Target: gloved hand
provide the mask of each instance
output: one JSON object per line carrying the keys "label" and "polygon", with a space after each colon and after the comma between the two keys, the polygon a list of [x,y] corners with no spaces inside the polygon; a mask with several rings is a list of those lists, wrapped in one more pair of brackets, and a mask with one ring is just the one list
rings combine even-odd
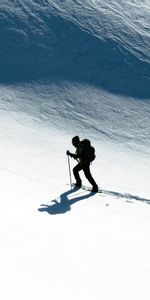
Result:
{"label": "gloved hand", "polygon": [[67,156],[68,155],[72,158],[76,159],[76,155],[72,153],[68,150],[66,152]]}
{"label": "gloved hand", "polygon": [[70,151],[68,149],[66,152],[67,153],[65,154],[70,156]]}

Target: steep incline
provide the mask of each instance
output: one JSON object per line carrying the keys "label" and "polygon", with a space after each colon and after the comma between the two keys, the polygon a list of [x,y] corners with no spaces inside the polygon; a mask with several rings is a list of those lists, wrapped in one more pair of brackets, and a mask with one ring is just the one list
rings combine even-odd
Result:
{"label": "steep incline", "polygon": [[129,1],[111,1],[107,4],[99,1],[66,1],[30,1],[12,1],[4,0],[0,9],[0,67],[0,78],[1,82],[9,81],[28,80],[46,77],[55,77],[63,79],[93,84],[114,93],[146,98],[150,98],[150,56],[149,52],[150,44],[149,15],[149,7],[146,0],[139,7],[139,1],[137,0],[133,3]]}

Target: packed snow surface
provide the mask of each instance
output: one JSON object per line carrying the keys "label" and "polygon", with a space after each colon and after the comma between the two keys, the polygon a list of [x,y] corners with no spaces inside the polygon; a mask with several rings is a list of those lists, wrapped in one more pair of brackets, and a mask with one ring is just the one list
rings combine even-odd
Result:
{"label": "packed snow surface", "polygon": [[[57,299],[150,300],[149,280],[150,276],[150,139],[150,7],[149,0],[136,0],[132,1],[118,0],[103,1],[95,0],[34,1],[20,0],[11,1],[3,0],[0,6],[0,134],[1,138],[0,151],[0,177],[1,181],[0,202],[0,218],[1,280],[0,299],[5,300]],[[102,190],[103,194],[94,194],[84,190],[71,188],[66,150],[74,151],[70,141],[75,134],[83,138],[89,138],[96,150],[96,159],[91,166],[91,171],[96,181]],[[83,184],[90,185],[81,172]],[[71,169],[77,163],[73,160],[69,159]]]}

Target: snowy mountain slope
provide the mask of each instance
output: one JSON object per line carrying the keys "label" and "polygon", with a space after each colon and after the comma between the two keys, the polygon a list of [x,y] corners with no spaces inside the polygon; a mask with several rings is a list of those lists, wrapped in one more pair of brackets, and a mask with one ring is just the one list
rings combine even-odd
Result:
{"label": "snowy mountain slope", "polygon": [[[54,7],[56,13],[63,16],[68,18],[74,22],[84,30],[86,30],[91,33],[102,39],[106,39],[109,38],[119,43],[119,45],[126,49],[127,47],[130,52],[132,52],[138,57],[149,62],[149,40],[150,36],[149,23],[149,16],[150,10],[148,1],[145,1],[141,4],[140,0],[134,1],[111,1],[105,3],[98,1],[91,1],[86,0],[83,4],[82,1],[70,1],[66,2],[54,1],[49,1],[50,5]],[[143,40],[144,44],[141,44]]]}
{"label": "snowy mountain slope", "polygon": [[[85,1],[83,6],[80,2],[71,1],[67,2],[54,1],[46,2],[22,1],[9,3],[5,0],[1,6],[1,31],[0,35],[1,43],[0,55],[1,73],[0,75],[1,81],[7,80],[28,80],[46,76],[50,76],[59,75],[61,79],[92,83],[112,92],[139,97],[150,97],[149,81],[150,66],[149,51],[150,43],[149,28],[149,9],[146,2],[142,7],[138,5],[138,1],[134,5],[129,2],[125,4],[123,0],[121,5],[113,1],[108,5],[99,2]],[[144,14],[144,26],[141,20],[141,14]],[[125,14],[121,13],[125,8]],[[129,9],[131,5],[133,10]]]}
{"label": "snowy mountain slope", "polygon": [[[150,226],[150,191],[149,187],[150,169],[150,105],[149,64],[149,1],[96,1],[46,1],[9,1],[5,0],[0,3],[0,133],[1,140],[0,149],[0,178],[1,182],[0,197],[0,249],[1,281],[0,298],[4,300],[14,299],[18,300],[45,299],[60,299],[149,300],[150,296],[149,280],[150,272],[149,256],[150,242],[149,230]],[[82,190],[70,190],[68,164],[66,153],[67,148],[74,151],[71,144],[71,137],[77,134],[82,138],[89,137],[96,150],[96,159],[91,166],[92,174],[105,193],[96,195]],[[84,185],[89,184],[81,173]],[[70,159],[72,169],[76,161]]]}
{"label": "snowy mountain slope", "polygon": [[[1,125],[4,129],[3,136],[3,140],[13,144],[22,145],[22,154],[26,144],[29,149],[32,144],[38,151],[38,147],[45,149],[50,160],[55,154],[55,148],[59,151],[60,159],[65,156],[66,149],[70,146],[71,136],[78,134],[83,138],[87,136],[92,140],[96,148],[97,160],[97,165],[101,167],[97,169],[97,175],[100,184],[108,186],[110,184],[117,188],[116,181],[120,180],[120,189],[134,194],[138,191],[140,196],[148,197],[149,193],[149,176],[141,178],[141,172],[149,175],[149,155],[150,151],[149,138],[149,104],[144,102],[131,99],[122,98],[119,101],[116,96],[105,93],[102,90],[100,95],[99,90],[89,86],[75,85],[68,83],[53,82],[41,83],[28,85],[30,84],[6,87],[1,87]],[[59,143],[61,133],[65,137],[66,143],[62,152]],[[131,185],[130,189],[124,178],[128,169]],[[53,148],[51,145],[51,138],[52,134],[55,142]],[[119,170],[122,169],[123,175],[118,179]],[[9,118],[15,127],[10,126]],[[111,173],[111,181],[108,176],[107,173]],[[112,177],[112,169],[116,171]],[[4,121],[7,115],[7,122]],[[5,129],[9,135],[6,135]],[[19,159],[17,154],[16,159]],[[55,170],[56,174],[59,172]]]}
{"label": "snowy mountain slope", "polygon": [[[2,127],[5,119],[4,112],[8,115],[8,119],[14,117],[19,131],[22,123],[24,132],[19,133],[21,137],[25,134],[26,143],[31,142],[34,136],[35,144],[39,145],[39,137],[38,128],[42,128],[42,132],[47,131],[52,133],[60,131],[64,135],[69,136],[69,141],[74,133],[81,134],[82,137],[89,136],[97,147],[97,161],[101,168],[96,173],[101,185],[116,184],[120,170],[125,170],[120,183],[121,190],[136,193],[137,187],[141,197],[144,191],[144,196],[148,198],[149,190],[149,183],[148,176],[141,178],[141,172],[149,175],[149,130],[150,126],[149,121],[150,108],[149,103],[149,86],[148,78],[139,73],[144,79],[134,77],[129,66],[133,65],[134,72],[138,74],[138,66],[145,66],[142,72],[149,71],[149,52],[146,51],[149,39],[149,30],[146,26],[148,15],[147,3],[138,11],[138,3],[122,2],[124,14],[118,1],[107,4],[89,1],[85,1],[83,6],[80,2],[55,1],[35,3],[34,1],[22,1],[9,3],[5,0],[1,6],[1,18],[2,22],[1,33],[1,67],[3,81],[7,79],[7,83],[1,85],[0,93],[1,97]],[[10,75],[15,80],[23,78],[27,80],[36,77],[44,77],[41,81],[28,83],[10,84],[8,80]],[[124,179],[126,172],[126,158],[131,180],[131,187],[129,188]],[[26,136],[29,126],[38,127],[30,137]],[[142,15],[143,10],[146,23],[137,22],[138,14]],[[111,168],[116,169],[112,179],[106,179],[108,173],[112,173]],[[111,94],[105,90],[109,90],[111,85],[116,94]],[[126,78],[122,72],[124,65],[128,73]],[[16,137],[16,128],[13,133],[18,144],[22,141]],[[18,29],[26,44],[18,38]],[[127,94],[138,95],[138,97],[127,98]],[[109,25],[104,30],[104,17]],[[119,88],[123,89],[123,95],[118,96]],[[92,86],[97,80],[101,79],[96,87]],[[50,77],[47,81],[43,80],[45,75]],[[116,31],[115,27],[117,23],[120,31]],[[114,53],[114,49],[123,49],[118,52]],[[14,142],[10,133],[9,140]],[[104,81],[108,87],[104,90]],[[143,38],[144,48],[140,43]],[[131,83],[124,84],[126,79]],[[147,99],[140,98],[144,94]],[[55,155],[52,148],[51,156]],[[117,160],[121,163],[116,167]],[[21,144],[24,148],[24,138]],[[114,48],[109,47],[113,42]],[[16,42],[13,40],[16,33]],[[137,49],[136,54],[132,49]],[[128,87],[132,85],[130,92]],[[101,173],[105,175],[101,179]],[[134,10],[129,9],[132,5]],[[114,38],[117,33],[118,39]],[[53,52],[52,57],[48,55]],[[119,77],[116,81],[115,75]],[[116,18],[116,13],[120,18]],[[128,58],[130,63],[126,63]],[[130,48],[128,41],[130,39]],[[143,53],[140,57],[139,53]],[[67,78],[69,81],[63,80]]]}
{"label": "snowy mountain slope", "polygon": [[67,127],[68,120],[72,124],[72,128],[76,127],[76,131],[85,130],[87,135],[92,130],[92,136],[99,134],[101,139],[110,140],[113,142],[124,143],[138,150],[140,149],[147,152],[150,144],[149,137],[149,120],[150,108],[149,101],[147,102],[141,100],[137,100],[133,98],[119,97],[90,86],[91,85],[74,84],[70,82],[64,82],[58,80],[44,81],[28,84],[18,84],[17,87],[12,85],[7,86],[1,85],[0,93],[2,110],[19,111],[28,114],[32,118],[42,122],[49,127],[53,125],[60,127],[65,130],[72,129]]}

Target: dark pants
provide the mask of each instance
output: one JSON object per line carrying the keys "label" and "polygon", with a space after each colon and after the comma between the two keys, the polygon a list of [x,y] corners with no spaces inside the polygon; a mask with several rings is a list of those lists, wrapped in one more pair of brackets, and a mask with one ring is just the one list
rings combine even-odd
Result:
{"label": "dark pants", "polygon": [[82,169],[83,171],[85,175],[85,176],[90,183],[93,187],[96,187],[97,185],[91,174],[90,169],[90,163],[88,162],[82,163],[84,162],[79,162],[73,169],[73,173],[76,180],[77,185],[78,184],[81,184],[81,179],[79,175],[79,173]]}

